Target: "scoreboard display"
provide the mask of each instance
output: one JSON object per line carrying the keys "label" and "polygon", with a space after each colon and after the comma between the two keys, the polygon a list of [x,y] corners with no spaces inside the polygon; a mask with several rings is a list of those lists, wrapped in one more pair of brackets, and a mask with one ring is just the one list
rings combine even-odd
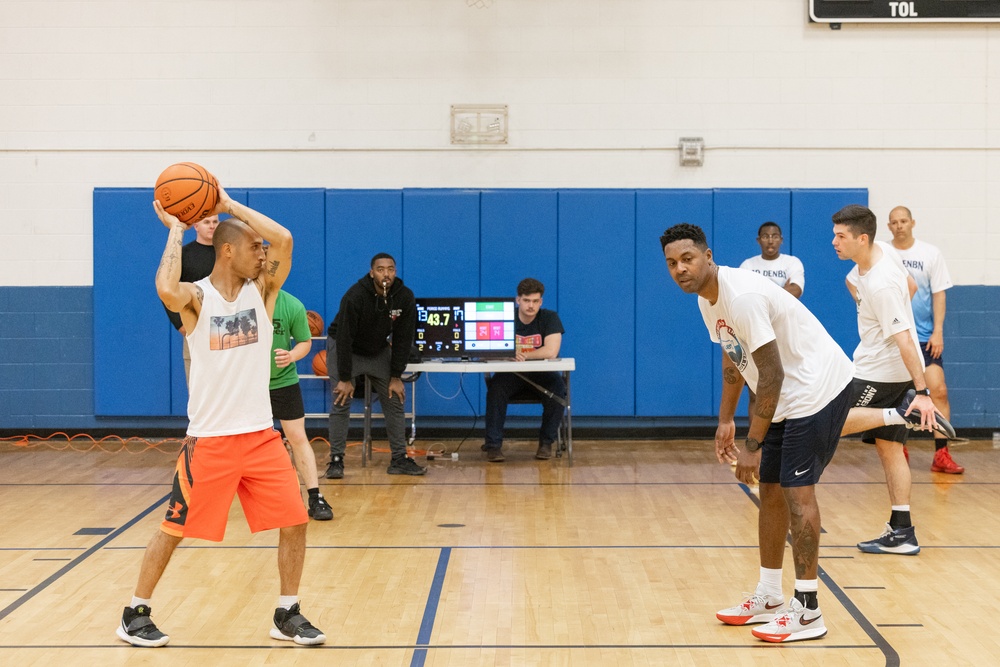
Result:
{"label": "scoreboard display", "polygon": [[814,22],[827,23],[875,22],[1000,22],[1000,0],[809,0],[810,20]]}

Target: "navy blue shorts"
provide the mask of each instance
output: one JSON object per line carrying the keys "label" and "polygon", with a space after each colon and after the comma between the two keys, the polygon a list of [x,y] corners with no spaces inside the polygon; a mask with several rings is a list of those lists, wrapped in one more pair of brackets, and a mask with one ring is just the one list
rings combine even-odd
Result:
{"label": "navy blue shorts", "polygon": [[274,419],[290,421],[305,417],[303,397],[299,385],[300,384],[296,383],[291,385],[270,390],[270,402]]}
{"label": "navy blue shorts", "polygon": [[925,367],[932,365],[937,365],[943,368],[943,354],[937,358],[932,358],[930,351],[926,349],[927,343],[926,341],[919,344],[924,359]]}
{"label": "navy blue shorts", "polygon": [[815,485],[826,467],[832,459],[839,443],[840,434],[851,407],[851,385],[847,385],[833,400],[817,413],[808,417],[789,419],[771,425],[762,444],[762,455],[760,469],[760,483],[780,483],[781,487],[799,487]]}
{"label": "navy blue shorts", "polygon": [[[852,403],[855,407],[892,408],[900,404],[908,390],[915,387],[911,381],[890,383],[870,381],[856,378],[852,382]],[[878,439],[905,444],[910,432],[905,425],[888,425],[862,432],[860,436],[863,442],[867,444],[875,444],[875,440]]]}

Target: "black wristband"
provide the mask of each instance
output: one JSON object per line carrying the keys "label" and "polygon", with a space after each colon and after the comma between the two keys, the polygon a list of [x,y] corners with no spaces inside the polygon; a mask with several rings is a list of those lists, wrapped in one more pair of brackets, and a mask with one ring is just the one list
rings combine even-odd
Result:
{"label": "black wristband", "polygon": [[761,448],[761,443],[757,440],[753,438],[748,437],[745,441],[745,447],[748,452],[755,452]]}

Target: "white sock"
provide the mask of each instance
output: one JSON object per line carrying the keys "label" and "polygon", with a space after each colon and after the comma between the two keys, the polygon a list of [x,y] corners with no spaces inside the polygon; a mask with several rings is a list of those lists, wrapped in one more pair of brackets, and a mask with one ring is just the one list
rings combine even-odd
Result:
{"label": "white sock", "polygon": [[818,579],[804,580],[795,579],[795,590],[799,592],[818,592]]}
{"label": "white sock", "polygon": [[894,505],[890,507],[892,511],[910,512],[910,505]]}
{"label": "white sock", "polygon": [[133,596],[130,607],[134,609],[141,605],[150,606],[150,600],[137,597]]}
{"label": "white sock", "polygon": [[907,423],[901,414],[894,408],[883,409],[883,420],[885,425],[899,425]]}
{"label": "white sock", "polygon": [[763,587],[766,594],[772,597],[778,598],[782,597],[782,569],[772,569],[760,567],[760,583]]}
{"label": "white sock", "polygon": [[288,596],[280,595],[277,607],[282,608],[289,611],[291,607],[299,601],[297,595]]}

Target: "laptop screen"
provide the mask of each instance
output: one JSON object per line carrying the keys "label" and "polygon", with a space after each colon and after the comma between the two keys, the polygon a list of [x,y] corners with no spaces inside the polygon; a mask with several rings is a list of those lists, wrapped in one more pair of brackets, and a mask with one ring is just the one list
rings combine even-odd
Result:
{"label": "laptop screen", "polygon": [[415,342],[424,359],[445,358],[513,358],[516,352],[514,328],[515,302],[513,298],[473,297],[466,298],[460,297],[418,298],[416,302],[417,318]]}

